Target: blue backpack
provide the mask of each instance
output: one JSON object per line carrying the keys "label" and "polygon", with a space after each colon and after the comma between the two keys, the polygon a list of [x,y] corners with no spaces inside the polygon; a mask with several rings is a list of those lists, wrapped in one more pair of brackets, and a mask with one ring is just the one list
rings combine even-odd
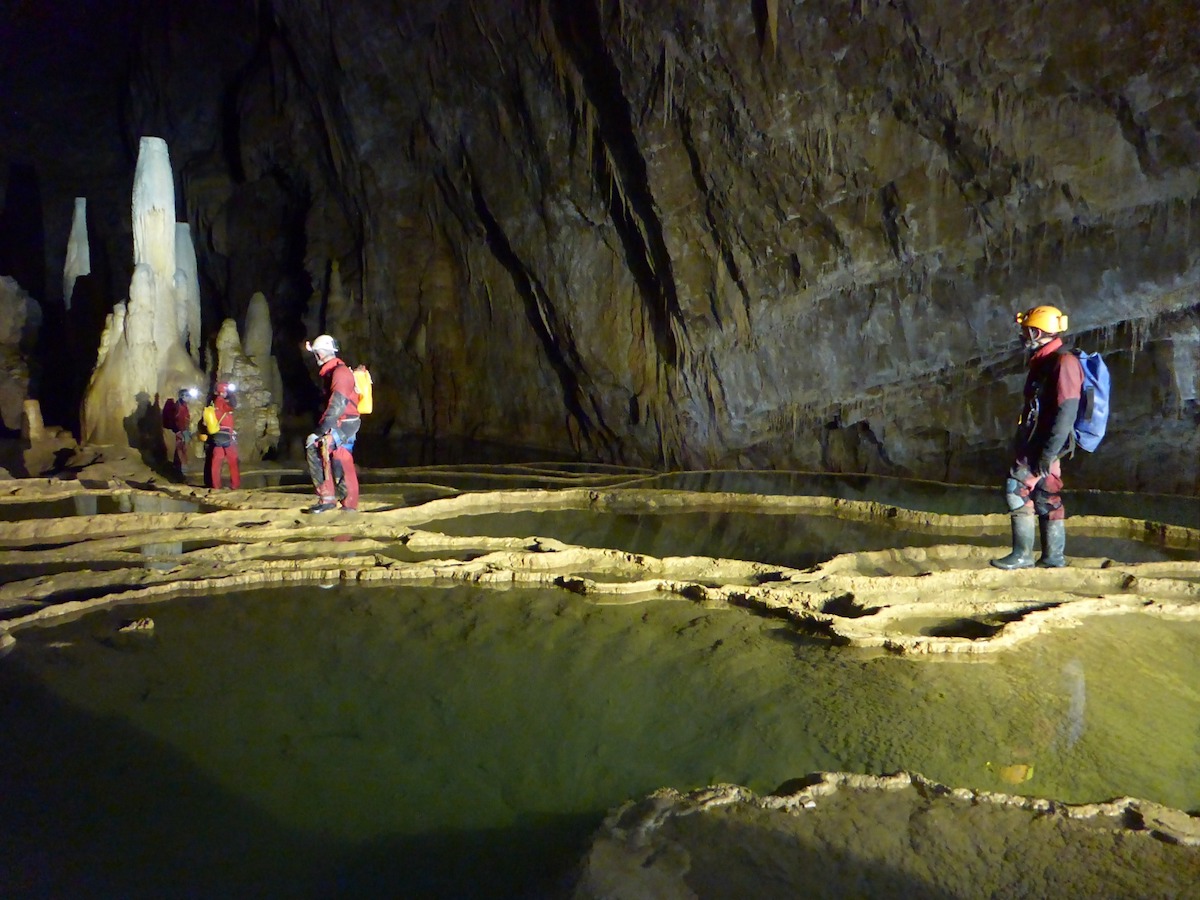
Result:
{"label": "blue backpack", "polygon": [[1110,405],[1111,382],[1109,370],[1099,353],[1089,353],[1077,349],[1072,351],[1081,363],[1084,378],[1081,393],[1081,400],[1074,427],[1075,444],[1087,452],[1094,452],[1105,435]]}

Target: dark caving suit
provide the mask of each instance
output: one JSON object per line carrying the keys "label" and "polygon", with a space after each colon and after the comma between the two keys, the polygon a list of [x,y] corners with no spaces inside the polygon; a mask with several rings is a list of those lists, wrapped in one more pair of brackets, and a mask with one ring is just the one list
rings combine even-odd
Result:
{"label": "dark caving suit", "polygon": [[318,507],[333,508],[338,501],[344,510],[357,510],[359,498],[359,484],[352,454],[360,424],[357,403],[358,396],[352,370],[339,358],[335,356],[321,364],[319,372],[325,383],[327,403],[316,432],[306,441],[306,455],[310,477],[319,498]]}
{"label": "dark caving suit", "polygon": [[1013,452],[1014,461],[1006,484],[1006,497],[1011,514],[1061,520],[1066,517],[1062,499],[1061,457],[1073,449],[1073,428],[1082,395],[1083,375],[1082,367],[1076,355],[1062,351],[1062,339],[1057,337],[1032,353],[1023,393],[1024,403]]}
{"label": "dark caving suit", "polygon": [[188,462],[188,443],[190,436],[190,413],[185,394],[181,394],[179,398],[169,398],[163,406],[162,419],[164,428],[173,433],[173,450],[172,463],[177,472],[181,475],[185,473]]}
{"label": "dark caving suit", "polygon": [[1061,337],[1056,336],[1032,352],[1023,393],[1023,409],[1013,446],[1012,461],[1005,488],[1007,506],[1012,517],[1013,553],[991,564],[1001,568],[1019,568],[1034,564],[1030,552],[1033,541],[1035,515],[1040,527],[1042,551],[1038,566],[1057,567],[1064,565],[1065,511],[1061,495],[1062,487],[1061,456],[1074,450],[1074,425],[1081,400],[1084,377],[1081,363],[1075,355],[1064,350]]}

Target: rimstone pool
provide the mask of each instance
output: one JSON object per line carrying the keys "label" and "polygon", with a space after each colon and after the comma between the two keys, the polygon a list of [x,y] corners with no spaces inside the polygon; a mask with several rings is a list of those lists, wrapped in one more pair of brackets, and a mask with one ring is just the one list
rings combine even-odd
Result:
{"label": "rimstone pool", "polygon": [[[978,506],[973,490],[890,481],[790,479],[809,493],[762,493],[769,476],[713,476],[709,491],[559,466],[482,472],[421,470],[374,485],[362,515],[312,523],[286,486],[214,497],[176,487],[163,504],[104,495],[91,517],[60,514],[73,488],[18,492],[13,504],[56,503],[55,515],[12,520],[3,537],[5,656],[0,662],[5,732],[0,758],[6,837],[0,844],[2,891],[9,896],[591,896],[578,868],[607,813],[652,792],[737,784],[761,796],[818,771],[877,777],[904,770],[962,791],[1087,805],[1127,796],[1178,810],[1200,810],[1200,563],[1200,533],[1188,524],[1195,502],[1154,497],[1155,521],[1083,512],[1072,522],[1069,570],[1002,573],[985,564],[1005,543],[1006,521]],[[1171,879],[1200,871],[1187,841],[1151,841],[1155,867]],[[201,499],[225,501],[227,508],[187,506]]]}

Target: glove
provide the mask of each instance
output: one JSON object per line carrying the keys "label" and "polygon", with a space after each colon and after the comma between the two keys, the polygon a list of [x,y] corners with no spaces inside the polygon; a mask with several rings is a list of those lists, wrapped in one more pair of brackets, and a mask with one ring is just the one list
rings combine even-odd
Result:
{"label": "glove", "polygon": [[1054,459],[1043,456],[1037,462],[1032,469],[1034,476],[1040,480],[1045,478],[1049,475]]}

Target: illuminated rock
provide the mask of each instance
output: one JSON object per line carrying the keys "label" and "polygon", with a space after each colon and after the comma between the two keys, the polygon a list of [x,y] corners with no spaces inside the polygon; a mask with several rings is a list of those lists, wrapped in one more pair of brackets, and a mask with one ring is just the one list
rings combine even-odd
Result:
{"label": "illuminated rock", "polygon": [[29,394],[30,374],[29,358],[32,353],[42,318],[40,306],[11,278],[0,276],[0,415],[6,428],[17,430],[21,424],[23,402]]}
{"label": "illuminated rock", "polygon": [[188,350],[193,360],[198,363],[200,356],[201,322],[200,294],[196,256],[189,224],[177,222],[175,243],[176,251],[176,269],[174,277],[174,288],[176,299],[176,314],[179,339]]}
{"label": "illuminated rock", "polygon": [[63,300],[65,308],[70,309],[75,283],[78,278],[91,273],[90,249],[86,221],[86,198],[76,197],[74,203],[74,210],[72,224],[67,246],[63,277]]}
{"label": "illuminated rock", "polygon": [[[217,336],[217,380],[234,382],[238,403],[235,413],[235,424],[238,434],[239,456],[244,461],[259,460],[274,450],[278,443],[280,435],[278,404],[269,386],[272,370],[260,368],[256,361],[245,351],[234,320],[226,318]],[[264,359],[271,366],[274,361],[269,354]]]}
{"label": "illuminated rock", "polygon": [[81,421],[82,441],[91,444],[127,444],[155,456],[162,452],[161,404],[183,386],[204,383],[205,377],[187,351],[183,337],[189,332],[179,327],[179,301],[176,286],[189,284],[188,276],[177,271],[177,236],[173,180],[165,142],[159,138],[142,138],[132,196],[134,267],[128,302],[117,305],[107,319],[95,369],[84,396]]}

